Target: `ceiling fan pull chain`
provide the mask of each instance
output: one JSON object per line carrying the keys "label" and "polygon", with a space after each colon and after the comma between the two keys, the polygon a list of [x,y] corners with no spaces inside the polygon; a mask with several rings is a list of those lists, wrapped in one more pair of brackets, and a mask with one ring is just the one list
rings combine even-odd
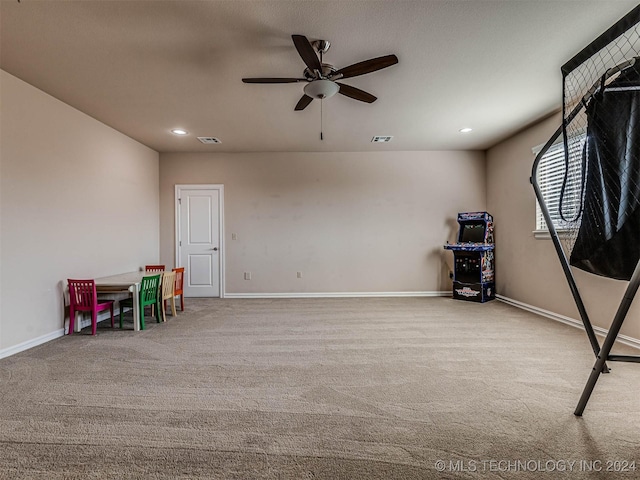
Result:
{"label": "ceiling fan pull chain", "polygon": [[[324,141],[324,137],[322,134],[322,110],[323,100],[321,97],[320,102],[320,142]],[[322,67],[322,50],[321,50],[317,53],[320,53],[320,67]],[[322,75],[322,71],[320,71],[321,76]]]}
{"label": "ceiling fan pull chain", "polygon": [[322,142],[323,140],[323,100],[321,97],[320,102],[321,107],[320,130],[320,138]]}

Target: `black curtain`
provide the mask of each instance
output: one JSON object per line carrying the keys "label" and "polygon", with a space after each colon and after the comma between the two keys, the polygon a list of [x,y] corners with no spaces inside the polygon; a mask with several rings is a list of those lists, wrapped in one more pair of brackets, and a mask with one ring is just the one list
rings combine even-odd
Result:
{"label": "black curtain", "polygon": [[616,279],[629,280],[640,257],[640,90],[632,90],[640,87],[640,66],[634,66],[625,70],[612,82],[593,96],[586,108],[588,122],[586,142],[584,152],[584,202],[581,222],[575,244],[570,256],[571,265],[592,273]]}

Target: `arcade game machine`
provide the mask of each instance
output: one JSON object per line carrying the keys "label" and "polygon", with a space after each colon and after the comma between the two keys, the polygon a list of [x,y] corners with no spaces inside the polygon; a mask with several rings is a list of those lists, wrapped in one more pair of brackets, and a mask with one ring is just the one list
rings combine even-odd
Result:
{"label": "arcade game machine", "polygon": [[454,252],[453,298],[456,299],[483,303],[495,298],[494,257],[493,216],[486,212],[469,212],[458,214],[457,220],[460,226],[456,244],[447,244],[443,247]]}

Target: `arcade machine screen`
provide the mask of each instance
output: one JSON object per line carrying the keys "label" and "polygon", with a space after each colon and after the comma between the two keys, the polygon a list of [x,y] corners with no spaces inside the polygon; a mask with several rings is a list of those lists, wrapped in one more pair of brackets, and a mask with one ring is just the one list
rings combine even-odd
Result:
{"label": "arcade machine screen", "polygon": [[476,223],[464,223],[460,237],[460,243],[483,243],[485,240],[485,222],[480,222]]}

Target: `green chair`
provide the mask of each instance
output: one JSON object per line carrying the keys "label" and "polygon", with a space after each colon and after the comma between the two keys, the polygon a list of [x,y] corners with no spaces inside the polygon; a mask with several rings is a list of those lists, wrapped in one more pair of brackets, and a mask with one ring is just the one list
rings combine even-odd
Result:
{"label": "green chair", "polygon": [[[155,275],[153,276],[146,276],[142,278],[139,297],[140,317],[140,326],[141,330],[145,330],[144,312],[146,306],[152,306],[152,315],[155,309],[155,316],[159,324],[161,321],[161,301],[159,291],[161,275]],[[128,298],[119,301],[120,315],[119,320],[121,329],[123,326],[123,311],[125,307],[133,308],[133,298]]]}

